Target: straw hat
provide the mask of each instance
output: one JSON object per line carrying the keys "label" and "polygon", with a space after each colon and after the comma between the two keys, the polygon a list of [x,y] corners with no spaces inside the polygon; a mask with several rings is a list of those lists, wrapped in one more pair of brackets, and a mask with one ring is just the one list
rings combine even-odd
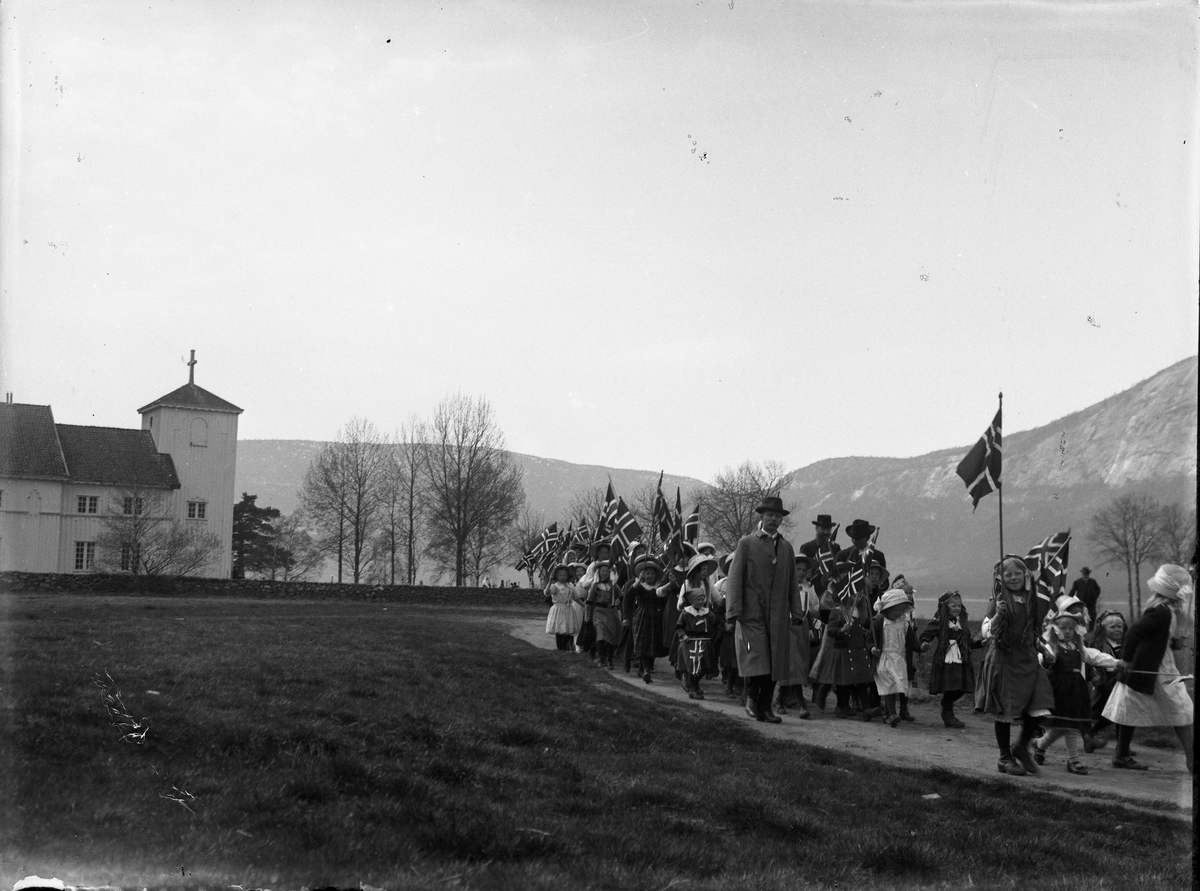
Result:
{"label": "straw hat", "polygon": [[1148,589],[1167,599],[1181,601],[1187,596],[1186,588],[1192,588],[1193,582],[1189,573],[1181,566],[1173,564],[1162,564],[1153,577],[1146,581]]}
{"label": "straw hat", "polygon": [[685,575],[689,575],[697,568],[706,564],[712,564],[714,570],[719,565],[718,560],[714,557],[709,555],[698,553],[689,560],[686,567]]}
{"label": "straw hat", "polygon": [[901,589],[891,589],[884,594],[879,602],[879,610],[882,612],[893,606],[900,605],[911,605],[906,592]]}

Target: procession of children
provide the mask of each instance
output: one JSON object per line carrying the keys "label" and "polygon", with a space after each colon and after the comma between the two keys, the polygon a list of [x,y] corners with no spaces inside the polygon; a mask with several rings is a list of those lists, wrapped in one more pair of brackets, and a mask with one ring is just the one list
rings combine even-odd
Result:
{"label": "procession of children", "polygon": [[[1024,558],[1009,554],[994,567],[992,596],[976,636],[958,590],[939,596],[934,617],[921,628],[914,617],[915,589],[903,575],[890,576],[870,523],[857,519],[846,528],[853,544],[838,550],[831,516],[822,514],[814,522],[816,537],[795,550],[797,588],[791,609],[787,677],[773,677],[773,692],[765,702],[755,703],[739,673],[733,624],[726,621],[726,589],[732,554],[720,556],[710,543],[687,544],[670,567],[635,542],[627,555],[607,539],[592,543],[585,560],[557,563],[548,574],[546,633],[555,635],[557,649],[586,657],[601,669],[617,671],[617,661],[647,684],[674,679],[691,699],[704,699],[715,683],[757,720],[779,723],[782,714],[812,719],[803,688],[810,685],[812,707],[825,712],[830,691],[835,694],[834,718],[869,722],[878,718],[893,728],[918,721],[908,707],[922,654],[929,654],[925,689],[938,702],[942,727],[958,731],[967,726],[954,709],[961,702],[994,721],[999,772],[1015,776],[1034,774],[1048,762],[1059,739],[1065,746],[1064,770],[1081,776],[1090,772],[1080,755],[1105,747],[1115,733],[1114,769],[1143,770],[1129,749],[1135,726],[1171,726],[1180,740],[1191,772],[1193,706],[1172,652],[1189,641],[1195,587],[1186,569],[1166,563],[1147,584],[1152,597],[1135,623],[1114,609],[1092,618],[1083,602],[1069,593],[1051,600],[1038,596],[1034,574]],[[664,658],[667,667],[656,675],[656,664]]]}

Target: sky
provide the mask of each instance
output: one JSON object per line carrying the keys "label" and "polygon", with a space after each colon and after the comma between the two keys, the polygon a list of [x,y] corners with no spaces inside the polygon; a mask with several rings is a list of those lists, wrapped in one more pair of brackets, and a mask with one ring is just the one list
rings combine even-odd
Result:
{"label": "sky", "polygon": [[138,427],[137,408],[187,382],[189,350],[196,350],[196,383],[241,407],[240,439],[333,439],[350,418],[366,418],[387,433],[455,392],[488,398],[513,451],[586,464],[660,470],[705,479],[745,460],[777,460],[791,468],[846,455],[912,456],[975,441],[990,421],[1003,390],[1006,431],[1034,428],[1107,397],[1196,352],[1198,317],[1197,13],[1193,3],[783,2],[309,2],[14,2],[4,3],[0,153],[0,389],[18,402],[52,405],[58,423]]}

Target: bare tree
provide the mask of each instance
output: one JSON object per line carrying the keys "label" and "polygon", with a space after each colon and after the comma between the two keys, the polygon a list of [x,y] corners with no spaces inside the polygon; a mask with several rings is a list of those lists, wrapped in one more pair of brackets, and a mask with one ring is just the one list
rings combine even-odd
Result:
{"label": "bare tree", "polygon": [[[536,512],[526,505],[518,517],[508,529],[508,556],[514,566],[535,547],[547,525],[544,513],[540,511]],[[535,576],[538,567],[534,565],[525,565],[531,589],[537,587]],[[601,506],[603,502],[604,491],[599,489]],[[589,523],[594,527],[595,519],[589,519]],[[571,510],[575,511],[575,503],[573,499]],[[589,515],[584,514],[584,519]]]}
{"label": "bare tree", "polygon": [[1165,504],[1161,509],[1158,526],[1159,550],[1156,556],[1167,562],[1173,563],[1187,567],[1194,558],[1197,548],[1196,512],[1195,507],[1188,513],[1180,503]]}
{"label": "bare tree", "polygon": [[[703,501],[702,520],[708,538],[721,550],[732,551],[741,537],[753,531],[758,521],[756,510],[765,496],[775,496],[790,483],[792,476],[781,462],[769,461],[761,463],[747,461],[735,468],[726,468],[718,473],[709,487],[695,496]],[[790,529],[794,522],[785,517],[782,529]],[[794,505],[785,504],[785,509],[792,510]]]}
{"label": "bare tree", "polygon": [[427,481],[426,499],[429,539],[426,552],[449,570],[452,566],[455,585],[462,586],[469,570],[468,550],[472,535],[481,532],[486,535],[501,533],[513,522],[524,503],[521,469],[506,450],[504,435],[497,426],[491,404],[484,398],[472,399],[461,394],[443,399],[428,425],[425,444],[421,450],[423,470]]}
{"label": "bare tree", "polygon": [[1153,559],[1161,550],[1160,542],[1162,509],[1158,502],[1146,494],[1119,496],[1094,515],[1088,537],[1102,558],[1101,563],[1122,565],[1126,567],[1130,614],[1137,615],[1141,610],[1140,569],[1142,564]]}
{"label": "bare tree", "polygon": [[656,530],[653,524],[654,510],[658,489],[656,483],[647,483],[632,492],[626,503],[638,524],[647,535],[654,535]]}
{"label": "bare tree", "polygon": [[97,536],[97,565],[105,570],[127,572],[136,575],[167,575],[184,576],[199,572],[209,565],[222,548],[222,538],[198,522],[189,524],[169,516],[169,495],[164,491],[134,484],[119,490],[112,500],[110,512],[103,519],[104,531]]}
{"label": "bare tree", "polygon": [[407,584],[412,585],[416,583],[421,553],[419,543],[425,518],[426,494],[426,478],[423,471],[426,430],[424,424],[413,415],[400,429],[396,437],[398,449],[393,458],[393,469],[400,493],[404,524],[404,553]]}
{"label": "bare tree", "polygon": [[262,575],[270,580],[293,581],[307,580],[319,572],[327,556],[308,531],[309,521],[300,509],[281,519],[275,524],[275,533],[269,547],[266,551]]}
{"label": "bare tree", "polygon": [[336,561],[338,583],[342,583],[348,523],[347,485],[342,454],[336,443],[325,443],[310,463],[299,493],[301,508],[308,521],[309,530],[322,553]]}
{"label": "bare tree", "polygon": [[323,530],[322,542],[337,559],[339,583],[343,578],[343,568],[348,563],[354,584],[358,584],[369,560],[368,545],[377,526],[380,501],[380,482],[384,472],[387,450],[378,431],[370,421],[355,418],[348,422],[336,441],[325,445],[310,465],[300,495],[303,509]]}
{"label": "bare tree", "polygon": [[[591,487],[575,493],[567,509],[567,521],[578,529],[585,521],[594,534],[604,509],[606,491],[605,487]],[[541,529],[536,530],[540,533]]]}

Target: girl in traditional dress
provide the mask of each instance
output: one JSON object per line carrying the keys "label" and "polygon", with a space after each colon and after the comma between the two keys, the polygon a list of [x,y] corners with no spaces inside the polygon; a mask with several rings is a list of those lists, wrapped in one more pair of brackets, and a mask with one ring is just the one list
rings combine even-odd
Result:
{"label": "girl in traditional dress", "polygon": [[631,630],[628,641],[634,659],[638,660],[639,672],[645,683],[652,684],[652,677],[659,639],[654,625],[660,599],[666,596],[666,587],[655,588],[662,567],[657,559],[649,555],[643,555],[633,569],[638,579],[627,588],[624,598],[623,624]]}
{"label": "girl in traditional dress", "polygon": [[[1101,714],[1117,681],[1116,671],[1092,666],[1089,670],[1089,681],[1091,692],[1091,710],[1094,724],[1083,735],[1084,751],[1089,754],[1098,748],[1102,748],[1108,743],[1107,730],[1113,724]],[[1119,659],[1124,637],[1127,630],[1127,623],[1122,613],[1113,609],[1099,613],[1093,631],[1089,634],[1085,642],[1094,649]]]}
{"label": "girl in traditional dress", "polygon": [[1070,595],[1062,595],[1059,599],[1056,612],[1048,617],[1044,638],[1047,652],[1043,657],[1054,694],[1054,714],[1043,721],[1046,732],[1034,745],[1034,759],[1037,764],[1044,764],[1046,750],[1059,738],[1064,738],[1067,750],[1067,773],[1088,774],[1088,769],[1079,758],[1083,740],[1081,731],[1087,730],[1091,722],[1090,698],[1085,675],[1086,665],[1115,669],[1119,663],[1116,658],[1083,644],[1081,634],[1087,623],[1086,609],[1082,601]]}
{"label": "girl in traditional dress", "polygon": [[961,596],[958,591],[949,591],[939,598],[936,614],[919,637],[921,651],[925,652],[934,644],[930,673],[929,692],[933,695],[941,694],[941,717],[946,728],[961,729],[966,725],[954,715],[954,703],[965,694],[973,694],[975,689],[975,675],[970,651],[981,647],[984,642],[972,638]]}
{"label": "girl in traditional dress", "polygon": [[691,699],[705,699],[700,683],[701,678],[716,676],[718,670],[715,643],[719,627],[717,614],[712,610],[713,596],[709,577],[717,567],[717,558],[699,552],[687,563],[685,580],[679,598],[681,606],[676,624],[679,633],[677,641],[677,665],[683,676],[685,690]]}
{"label": "girl in traditional dress", "polygon": [[1125,636],[1118,668],[1118,680],[1103,711],[1103,716],[1118,726],[1117,743],[1112,762],[1115,768],[1141,770],[1148,769],[1134,760],[1129,751],[1135,728],[1149,726],[1171,726],[1184,749],[1188,772],[1193,772],[1193,704],[1177,668],[1172,650],[1181,646],[1192,625],[1194,586],[1188,571],[1176,564],[1163,564],[1147,583],[1152,595],[1143,614],[1129,629]]}
{"label": "girl in traditional dress", "polygon": [[[993,573],[993,596],[983,623],[983,639],[990,641],[981,668],[981,682],[976,689],[976,710],[994,715],[996,739],[1000,755],[998,771],[1018,777],[1038,771],[1029,748],[1042,718],[1050,714],[1054,699],[1049,680],[1038,659],[1044,612],[1036,595],[1033,576],[1022,557],[1009,554],[995,565]],[[1021,734],[1015,746],[1011,744],[1011,728],[1014,723],[1022,724]]]}
{"label": "girl in traditional dress", "polygon": [[587,618],[593,623],[596,639],[595,643],[599,667],[610,669],[614,669],[613,654],[622,637],[622,626],[619,609],[620,605],[620,596],[615,584],[610,579],[610,569],[606,563],[601,563],[597,569],[596,578],[589,586],[586,597]]}
{"label": "girl in traditional dress", "polygon": [[545,587],[544,595],[551,604],[546,623],[545,632],[556,636],[556,650],[569,652],[573,650],[573,637],[580,629],[580,618],[574,607],[577,600],[577,590],[570,580],[571,569],[565,564],[559,563],[553,569],[551,575],[553,580]]}

